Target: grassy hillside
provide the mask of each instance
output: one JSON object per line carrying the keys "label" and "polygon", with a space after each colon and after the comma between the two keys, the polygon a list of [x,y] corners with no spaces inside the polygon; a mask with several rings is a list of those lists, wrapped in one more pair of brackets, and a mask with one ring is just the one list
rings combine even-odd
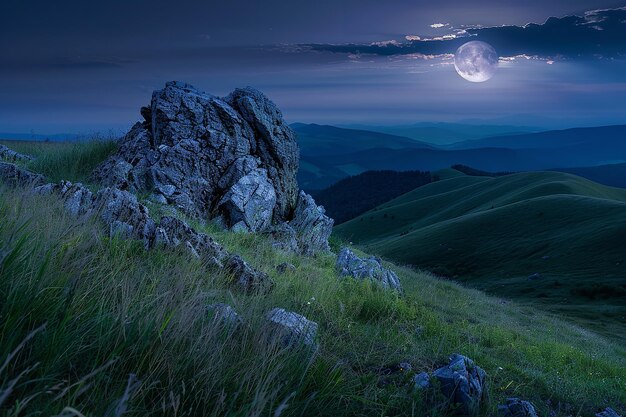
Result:
{"label": "grassy hillside", "polygon": [[[336,228],[337,234],[371,251],[398,262],[417,266],[502,296],[534,302],[575,317],[596,330],[612,333],[621,338],[626,337],[626,273],[623,268],[626,262],[626,190],[606,187],[569,174],[544,172],[517,174],[498,178],[478,177],[459,177],[430,184],[408,193]],[[528,279],[535,274],[540,274],[539,279]]]}
{"label": "grassy hillside", "polygon": [[557,171],[569,173],[583,177],[595,182],[610,186],[617,187],[626,188],[626,163],[620,164],[612,164],[589,167],[567,168],[554,169]]}
{"label": "grassy hillside", "polygon": [[[105,238],[99,223],[71,218],[53,197],[42,197],[3,188],[0,193],[0,363],[0,389],[9,395],[0,401],[3,415],[115,415],[118,404],[126,402],[128,416],[172,415],[235,416],[344,416],[442,415],[424,408],[421,398],[410,393],[401,374],[390,381],[384,370],[401,361],[409,361],[417,371],[434,369],[455,351],[470,356],[489,373],[490,402],[482,415],[494,415],[497,404],[510,395],[533,400],[541,415],[588,415],[610,404],[622,412],[626,403],[626,350],[624,346],[529,307],[503,301],[411,269],[394,266],[406,291],[401,296],[370,285],[336,277],[333,255],[309,258],[278,252],[261,236],[223,232],[208,224],[195,225],[273,277],[277,285],[270,295],[243,295],[227,291],[225,274],[181,253],[162,250],[144,251],[141,243]],[[265,342],[264,313],[277,306],[296,311],[319,323],[319,352],[309,361],[298,351],[284,350]],[[245,322],[235,333],[225,332],[211,317],[205,306],[222,301],[234,306]],[[286,261],[295,264],[296,272],[278,275],[274,266]],[[69,180],[80,180],[83,170],[68,169]],[[129,384],[129,373],[135,375],[140,384]],[[51,168],[41,161],[41,172]]]}

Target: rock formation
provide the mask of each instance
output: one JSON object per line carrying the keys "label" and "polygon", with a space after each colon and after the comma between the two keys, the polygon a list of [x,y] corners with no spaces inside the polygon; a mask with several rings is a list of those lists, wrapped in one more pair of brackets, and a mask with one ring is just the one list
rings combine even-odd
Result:
{"label": "rock formation", "polygon": [[93,178],[104,185],[134,192],[149,192],[154,201],[174,205],[187,215],[205,219],[218,219],[227,229],[252,232],[270,232],[277,228],[285,232],[279,235],[289,242],[282,246],[306,255],[328,250],[328,240],[332,227],[332,222],[307,194],[298,191],[296,179],[299,155],[295,135],[283,119],[280,110],[261,93],[251,88],[237,89],[224,99],[206,94],[187,84],[169,81],[163,90],[154,91],[150,106],[140,109],[145,121],[136,124],[120,142],[119,151],[95,170]]}
{"label": "rock formation", "polygon": [[486,374],[484,370],[475,364],[471,359],[459,354],[455,354],[451,356],[449,364],[434,371],[431,380],[446,400],[449,406],[460,415],[475,415],[480,409],[487,395],[486,382]]}
{"label": "rock formation", "polygon": [[357,256],[348,248],[343,248],[339,253],[336,264],[336,268],[341,276],[351,276],[357,279],[368,279],[380,284],[385,288],[402,292],[402,288],[399,280],[396,274],[389,269],[385,268],[379,258],[373,257],[362,259]]}
{"label": "rock formation", "polygon": [[30,161],[34,159],[32,156],[18,153],[9,148],[5,146],[0,144],[0,159],[2,159],[11,162],[26,162]]}
{"label": "rock formation", "polygon": [[518,399],[519,398],[507,398],[505,405],[498,405],[498,415],[501,417],[538,417],[534,407],[530,402]]}
{"label": "rock formation", "polygon": [[296,313],[287,311],[281,308],[274,308],[267,314],[267,318],[270,328],[270,335],[278,340],[283,347],[288,348],[299,348],[304,347],[311,348],[316,346],[316,340],[318,324],[305,318],[305,317]]}
{"label": "rock formation", "polygon": [[13,186],[37,186],[45,183],[44,177],[40,175],[19,167],[11,163],[0,162],[0,178],[6,185]]}

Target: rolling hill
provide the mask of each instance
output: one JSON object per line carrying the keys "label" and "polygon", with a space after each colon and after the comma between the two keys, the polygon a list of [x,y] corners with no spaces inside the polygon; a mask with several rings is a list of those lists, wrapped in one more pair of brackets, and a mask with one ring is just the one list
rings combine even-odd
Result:
{"label": "rolling hill", "polygon": [[410,192],[337,227],[336,234],[388,259],[432,271],[498,295],[530,301],[567,314],[605,331],[626,334],[626,270],[626,190],[606,187],[570,174],[550,172],[516,174],[497,178],[460,176],[430,184]]}

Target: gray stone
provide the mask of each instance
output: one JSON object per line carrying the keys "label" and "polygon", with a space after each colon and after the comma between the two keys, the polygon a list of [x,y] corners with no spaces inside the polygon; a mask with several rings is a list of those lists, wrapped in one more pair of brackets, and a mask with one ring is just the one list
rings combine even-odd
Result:
{"label": "gray stone", "polygon": [[44,184],[45,180],[43,176],[40,175],[19,167],[14,164],[5,162],[0,162],[0,179],[3,183],[12,187],[23,186],[21,187],[29,186],[36,187]]}
{"label": "gray stone", "polygon": [[16,152],[4,145],[0,144],[0,159],[10,162],[14,163],[15,162],[28,162],[34,159],[32,156]]}
{"label": "gray stone", "polygon": [[307,319],[303,316],[296,313],[287,311],[281,308],[274,308],[268,313],[267,317],[270,327],[270,333],[282,346],[287,348],[312,347],[316,347],[316,340],[318,324]]}
{"label": "gray stone", "polygon": [[164,89],[153,92],[151,106],[140,109],[145,121],[135,125],[121,141],[118,152],[103,163],[94,171],[93,178],[104,185],[134,192],[149,192],[152,200],[174,206],[187,215],[207,219],[218,219],[227,229],[250,232],[266,232],[290,220],[291,225],[283,229],[290,238],[281,245],[285,248],[307,254],[328,250],[327,240],[332,228],[332,220],[325,216],[323,209],[317,207],[311,197],[298,192],[296,177],[299,156],[295,135],[286,123],[277,107],[261,93],[251,88],[238,89],[225,98],[216,97],[202,92],[187,84],[169,81]]}
{"label": "gray stone", "polygon": [[276,269],[279,274],[294,273],[296,272],[296,268],[293,264],[285,262],[278,265],[277,265]]}
{"label": "gray stone", "polygon": [[379,258],[373,257],[362,259],[357,256],[348,248],[343,248],[340,252],[337,259],[336,268],[341,276],[351,276],[360,280],[368,279],[380,284],[385,288],[402,292],[402,288],[396,273],[382,266],[382,262]]}
{"label": "gray stone", "polygon": [[530,280],[538,280],[542,278],[542,275],[538,273],[534,273],[527,278]]}
{"label": "gray stone", "polygon": [[168,247],[173,248],[183,245],[187,248],[192,255],[205,260],[214,265],[219,267],[223,266],[223,261],[227,258],[228,254],[224,248],[207,235],[196,231],[183,221],[173,217],[167,216],[163,216],[155,232],[155,243]]}
{"label": "gray stone", "polygon": [[294,229],[298,243],[299,253],[309,256],[319,252],[325,252],[329,250],[328,240],[331,234],[334,221],[325,215],[325,211],[323,207],[316,205],[312,197],[301,190],[292,220],[289,222],[289,226]]}
{"label": "gray stone", "polygon": [[47,195],[58,194],[63,201],[66,209],[72,215],[77,216],[86,214],[92,207],[94,196],[92,192],[80,183],[74,183],[63,180],[57,184],[51,183],[36,187],[34,190],[36,194]]}
{"label": "gray stone", "polygon": [[414,388],[418,391],[425,390],[429,389],[431,385],[430,382],[430,378],[429,374],[425,372],[420,372],[422,373],[416,374],[413,378]]}
{"label": "gray stone", "polygon": [[114,188],[108,187],[98,192],[95,197],[92,209],[110,229],[110,234],[120,234],[124,237],[138,239],[143,241],[146,248],[152,247],[155,238],[156,230],[156,225],[150,216],[147,208],[138,202],[135,196],[131,193]]}
{"label": "gray stone", "polygon": [[505,405],[498,405],[498,415],[501,417],[538,417],[534,407],[530,402],[518,399],[519,398],[507,398]]}
{"label": "gray stone", "polygon": [[231,274],[233,278],[232,283],[235,288],[245,293],[267,293],[272,290],[274,283],[268,275],[253,268],[238,255],[232,255],[226,260],[225,267],[229,274]]}
{"label": "gray stone", "polygon": [[456,354],[451,356],[449,364],[434,371],[432,375],[432,380],[436,381],[434,385],[439,391],[444,398],[449,408],[457,414],[464,415],[475,415],[480,409],[483,404],[487,394],[486,383],[486,373],[470,359],[462,355]]}
{"label": "gray stone", "polygon": [[615,410],[609,407],[608,407],[604,410],[596,414],[596,417],[621,417]]}
{"label": "gray stone", "polygon": [[222,327],[232,329],[238,326],[242,321],[240,317],[233,307],[229,305],[221,303],[217,303],[208,305],[207,308],[212,314],[213,319],[216,324]]}

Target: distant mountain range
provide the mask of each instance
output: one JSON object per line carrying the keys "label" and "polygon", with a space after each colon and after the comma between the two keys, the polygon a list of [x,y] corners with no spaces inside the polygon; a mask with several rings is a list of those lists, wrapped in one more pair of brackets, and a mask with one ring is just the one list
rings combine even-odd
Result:
{"label": "distant mountain range", "polygon": [[[585,128],[501,136],[469,140],[446,146],[438,146],[400,136],[327,126],[297,124],[292,126],[298,135],[301,146],[301,165],[299,180],[304,189],[322,189],[344,178],[372,170],[394,170],[398,171],[417,170],[433,171],[460,164],[487,171],[527,171],[553,169],[564,170],[576,168],[576,173],[594,175],[597,180],[604,183],[603,178],[616,178],[621,167],[615,164],[626,162],[626,126],[614,126]],[[582,170],[578,167],[596,167],[606,165],[598,175],[598,169]],[[614,179],[609,184],[617,184]]]}

